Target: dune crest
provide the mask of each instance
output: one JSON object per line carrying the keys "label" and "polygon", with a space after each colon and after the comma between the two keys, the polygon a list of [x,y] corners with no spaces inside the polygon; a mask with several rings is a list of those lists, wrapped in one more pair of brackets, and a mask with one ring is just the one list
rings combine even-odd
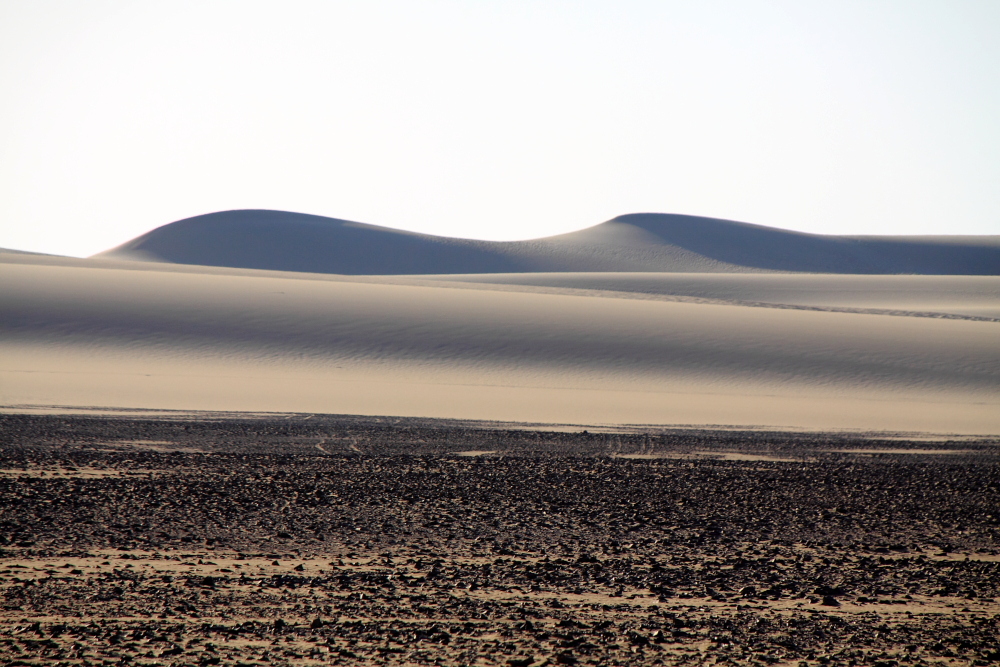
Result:
{"label": "dune crest", "polygon": [[313,215],[267,210],[236,210],[201,215],[165,225],[95,257],[239,268],[358,275],[444,274],[550,272],[691,272],[736,273],[777,271],[854,274],[1000,275],[1000,236],[855,237],[814,235],[719,219],[673,214],[628,214],[576,232],[528,241],[496,242],[434,236]]}

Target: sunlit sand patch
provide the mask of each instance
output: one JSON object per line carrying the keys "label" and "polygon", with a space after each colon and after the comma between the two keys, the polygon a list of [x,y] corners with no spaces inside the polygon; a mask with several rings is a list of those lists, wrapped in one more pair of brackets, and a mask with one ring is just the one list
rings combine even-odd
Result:
{"label": "sunlit sand patch", "polygon": [[796,462],[802,460],[801,458],[781,457],[764,454],[753,454],[741,452],[731,452],[697,451],[694,455],[730,461],[763,461],[786,462]]}
{"label": "sunlit sand patch", "polygon": [[[914,550],[898,551],[876,551],[854,550],[852,555],[858,558],[865,557],[879,558],[886,561],[900,560],[916,558],[924,558],[934,561],[967,561],[1000,562],[1000,552],[993,550],[984,552],[966,551],[943,552],[939,549],[918,551]],[[822,551],[797,542],[793,547],[797,553],[806,554],[819,558],[825,556]]]}
{"label": "sunlit sand patch", "polygon": [[123,444],[144,447],[148,447],[168,445],[173,445],[177,443],[170,441],[142,440],[121,440],[112,444]]}
{"label": "sunlit sand patch", "polygon": [[617,453],[612,453],[612,458],[643,460],[672,459],[711,459],[731,461],[756,461],[779,462],[798,462],[806,459],[801,457],[797,458],[775,456],[771,455],[728,451],[697,451],[689,453],[681,452]]}
{"label": "sunlit sand patch", "polygon": [[119,469],[111,468],[75,467],[73,468],[28,468],[22,469],[16,468],[0,469],[0,476],[31,477],[64,477],[95,478],[129,476],[144,476],[177,472],[173,470],[169,471],[148,469]]}
{"label": "sunlit sand patch", "polygon": [[670,458],[691,458],[691,455],[666,452],[662,452],[660,453],[639,453],[629,454],[615,453],[611,454],[612,458],[616,458],[642,460],[652,460]]}
{"label": "sunlit sand patch", "polygon": [[318,557],[276,553],[241,557],[237,554],[218,554],[210,552],[190,552],[168,551],[159,552],[96,550],[85,556],[38,558],[0,558],[0,577],[5,569],[9,575],[23,572],[23,576],[64,578],[126,569],[149,574],[159,574],[239,577],[241,573],[254,577],[278,575],[327,576],[334,572],[363,572],[384,570],[390,568],[412,570],[399,564],[387,565],[383,559],[374,557],[348,558],[333,556]]}
{"label": "sunlit sand patch", "polygon": [[903,455],[963,455],[975,453],[984,454],[990,454],[990,452],[982,452],[977,450],[965,449],[905,449],[873,448],[860,448],[856,449],[848,449],[826,450],[833,453],[856,454],[865,455],[880,454]]}
{"label": "sunlit sand patch", "polygon": [[[241,584],[238,579],[241,573],[254,578],[277,575],[294,575],[308,577],[328,577],[340,572],[391,571],[397,573],[405,572],[420,579],[424,574],[416,566],[399,556],[388,562],[384,557],[371,555],[309,556],[278,554],[243,556],[237,554],[200,551],[134,551],[98,550],[85,557],[7,558],[0,560],[2,575],[18,575],[20,586],[25,579],[47,578],[68,579],[125,569],[154,574],[213,576],[229,575],[229,586],[235,589],[258,584]],[[447,593],[452,596],[497,600],[558,600],[568,606],[613,606],[626,605],[640,609],[654,606],[677,607],[719,612],[725,609],[750,609],[793,612],[807,610],[844,614],[875,612],[883,614],[929,614],[1000,613],[1000,603],[994,600],[972,600],[961,597],[914,595],[908,599],[883,599],[861,602],[851,598],[840,599],[837,606],[829,606],[803,598],[762,599],[741,597],[731,593],[724,600],[693,596],[663,598],[644,589],[625,588],[618,594],[596,591],[577,593],[549,590],[530,590],[527,583],[473,590],[456,587]],[[1000,556],[977,553],[968,555],[975,560],[996,562]],[[453,563],[488,562],[496,559],[454,558]],[[15,585],[11,580],[0,585],[0,589]],[[524,562],[542,559],[527,557]]]}
{"label": "sunlit sand patch", "polygon": [[[176,586],[227,575],[213,582],[231,603],[225,610],[183,601],[158,601],[145,607],[122,607],[116,600],[87,599],[67,614],[58,609],[35,614],[19,608],[0,614],[0,634],[12,645],[34,646],[36,628],[48,632],[54,624],[74,627],[107,624],[126,634],[155,628],[158,637],[111,645],[100,637],[82,632],[51,636],[48,642],[74,647],[83,658],[97,663],[104,657],[130,649],[136,664],[149,664],[143,658],[158,658],[157,664],[218,664],[221,657],[237,664],[326,664],[346,656],[356,665],[364,657],[366,665],[384,663],[389,649],[406,664],[429,663],[425,658],[438,658],[437,665],[465,664],[461,660],[443,659],[441,646],[423,645],[412,651],[410,643],[376,634],[338,636],[328,628],[360,623],[391,624],[392,629],[419,632],[438,624],[468,624],[468,615],[456,612],[465,600],[503,610],[501,617],[475,621],[470,645],[481,652],[496,648],[491,642],[512,642],[525,618],[517,616],[516,609],[530,610],[533,631],[556,637],[528,650],[537,665],[552,664],[552,656],[567,655],[556,642],[559,634],[604,624],[640,624],[651,619],[662,625],[657,609],[670,619],[676,613],[690,624],[680,639],[670,636],[668,626],[645,654],[625,653],[635,663],[657,657],[689,656],[702,664],[719,642],[708,634],[711,623],[737,622],[749,613],[803,620],[812,617],[831,625],[872,622],[873,614],[883,629],[929,622],[935,617],[946,617],[953,623],[976,624],[977,619],[1000,611],[996,601],[917,595],[904,599],[883,599],[860,603],[846,597],[833,607],[808,598],[755,599],[726,591],[723,598],[689,595],[661,597],[648,589],[625,587],[611,593],[604,585],[580,592],[534,588],[532,582],[504,583],[475,590],[460,586],[421,585],[427,563],[404,562],[402,554],[347,553],[312,557],[280,553],[243,557],[231,551],[123,551],[104,548],[85,558],[0,559],[1,589],[30,587],[30,581],[54,581],[66,586],[82,586],[127,572],[153,583],[170,574]],[[277,575],[330,580],[345,572],[373,571],[408,575],[415,584],[396,593],[376,592],[370,603],[368,590],[294,584],[276,591],[261,586],[262,580]],[[280,633],[270,630],[279,618],[293,630]],[[255,627],[235,637],[232,631],[248,621]],[[445,558],[445,563],[465,562],[468,558]],[[519,558],[513,562],[537,561],[541,558]],[[183,658],[169,659],[183,648]]]}
{"label": "sunlit sand patch", "polygon": [[872,553],[862,554],[872,557],[879,557],[886,561],[897,560],[916,557],[924,557],[932,561],[963,561],[986,562],[1000,562],[1000,553],[953,552],[944,553],[940,552],[928,552],[918,553]]}
{"label": "sunlit sand patch", "polygon": [[723,601],[701,597],[678,598],[674,597],[662,599],[655,595],[634,591],[626,591],[619,595],[595,592],[578,594],[559,591],[527,591],[514,587],[507,590],[490,589],[463,593],[468,596],[486,600],[516,601],[521,600],[557,600],[569,607],[578,607],[595,605],[606,606],[628,605],[639,610],[651,607],[659,607],[716,613],[728,611],[734,612],[750,610],[792,613],[804,611],[820,611],[827,614],[848,615],[874,612],[885,615],[990,614],[1000,611],[1000,603],[985,601],[973,601],[958,597],[942,597],[914,596],[909,600],[878,601],[863,603],[847,600],[839,601],[838,606],[829,606],[804,599],[787,598],[778,600],[746,599],[732,597]]}
{"label": "sunlit sand patch", "polygon": [[996,444],[995,437],[983,435],[956,434],[924,433],[917,432],[911,433],[879,433],[864,433],[858,434],[867,439],[874,439],[888,441],[922,442],[931,443],[964,442],[991,441]]}
{"label": "sunlit sand patch", "polygon": [[457,456],[466,457],[479,457],[494,454],[499,450],[465,450],[463,451],[454,452]]}

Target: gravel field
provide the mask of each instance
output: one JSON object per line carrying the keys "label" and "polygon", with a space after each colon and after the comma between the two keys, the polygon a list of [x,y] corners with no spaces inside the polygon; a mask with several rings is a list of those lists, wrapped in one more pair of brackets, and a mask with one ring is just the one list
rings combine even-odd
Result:
{"label": "gravel field", "polygon": [[778,665],[987,665],[1000,663],[1000,445],[996,439],[910,440],[903,436],[663,430],[576,432],[483,423],[335,416],[87,416],[0,415],[0,665],[304,665],[315,664],[538,665],[743,664]]}

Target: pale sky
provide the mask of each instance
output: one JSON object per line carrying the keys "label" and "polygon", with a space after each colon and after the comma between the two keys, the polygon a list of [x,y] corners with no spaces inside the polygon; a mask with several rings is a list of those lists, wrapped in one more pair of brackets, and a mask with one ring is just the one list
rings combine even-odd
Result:
{"label": "pale sky", "polygon": [[996,0],[615,0],[407,0],[280,0],[0,0],[0,247],[84,256],[104,250],[160,225],[201,213],[238,208],[284,209],[442,235],[490,239],[525,239],[580,229],[629,212],[668,212],[719,217],[809,232],[839,234],[1000,234],[1000,3]]}

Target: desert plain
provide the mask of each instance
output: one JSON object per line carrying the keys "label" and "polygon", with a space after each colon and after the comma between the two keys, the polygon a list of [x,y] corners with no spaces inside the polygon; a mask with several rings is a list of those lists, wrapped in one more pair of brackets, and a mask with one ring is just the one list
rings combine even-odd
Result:
{"label": "desert plain", "polygon": [[[703,222],[667,216],[612,221],[584,233],[519,245],[430,239],[341,221],[300,220],[299,246],[250,242],[230,231],[241,218],[223,217],[217,226],[181,221],[93,259],[0,252],[0,658],[6,665],[590,664],[987,665],[1000,660],[1000,243],[994,238],[896,241],[810,237],[715,220],[712,235],[690,236]],[[324,261],[316,234],[331,234],[339,265],[286,265],[298,255]],[[272,211],[247,218],[267,234],[285,229]],[[411,273],[362,271],[370,267],[406,266]]]}

